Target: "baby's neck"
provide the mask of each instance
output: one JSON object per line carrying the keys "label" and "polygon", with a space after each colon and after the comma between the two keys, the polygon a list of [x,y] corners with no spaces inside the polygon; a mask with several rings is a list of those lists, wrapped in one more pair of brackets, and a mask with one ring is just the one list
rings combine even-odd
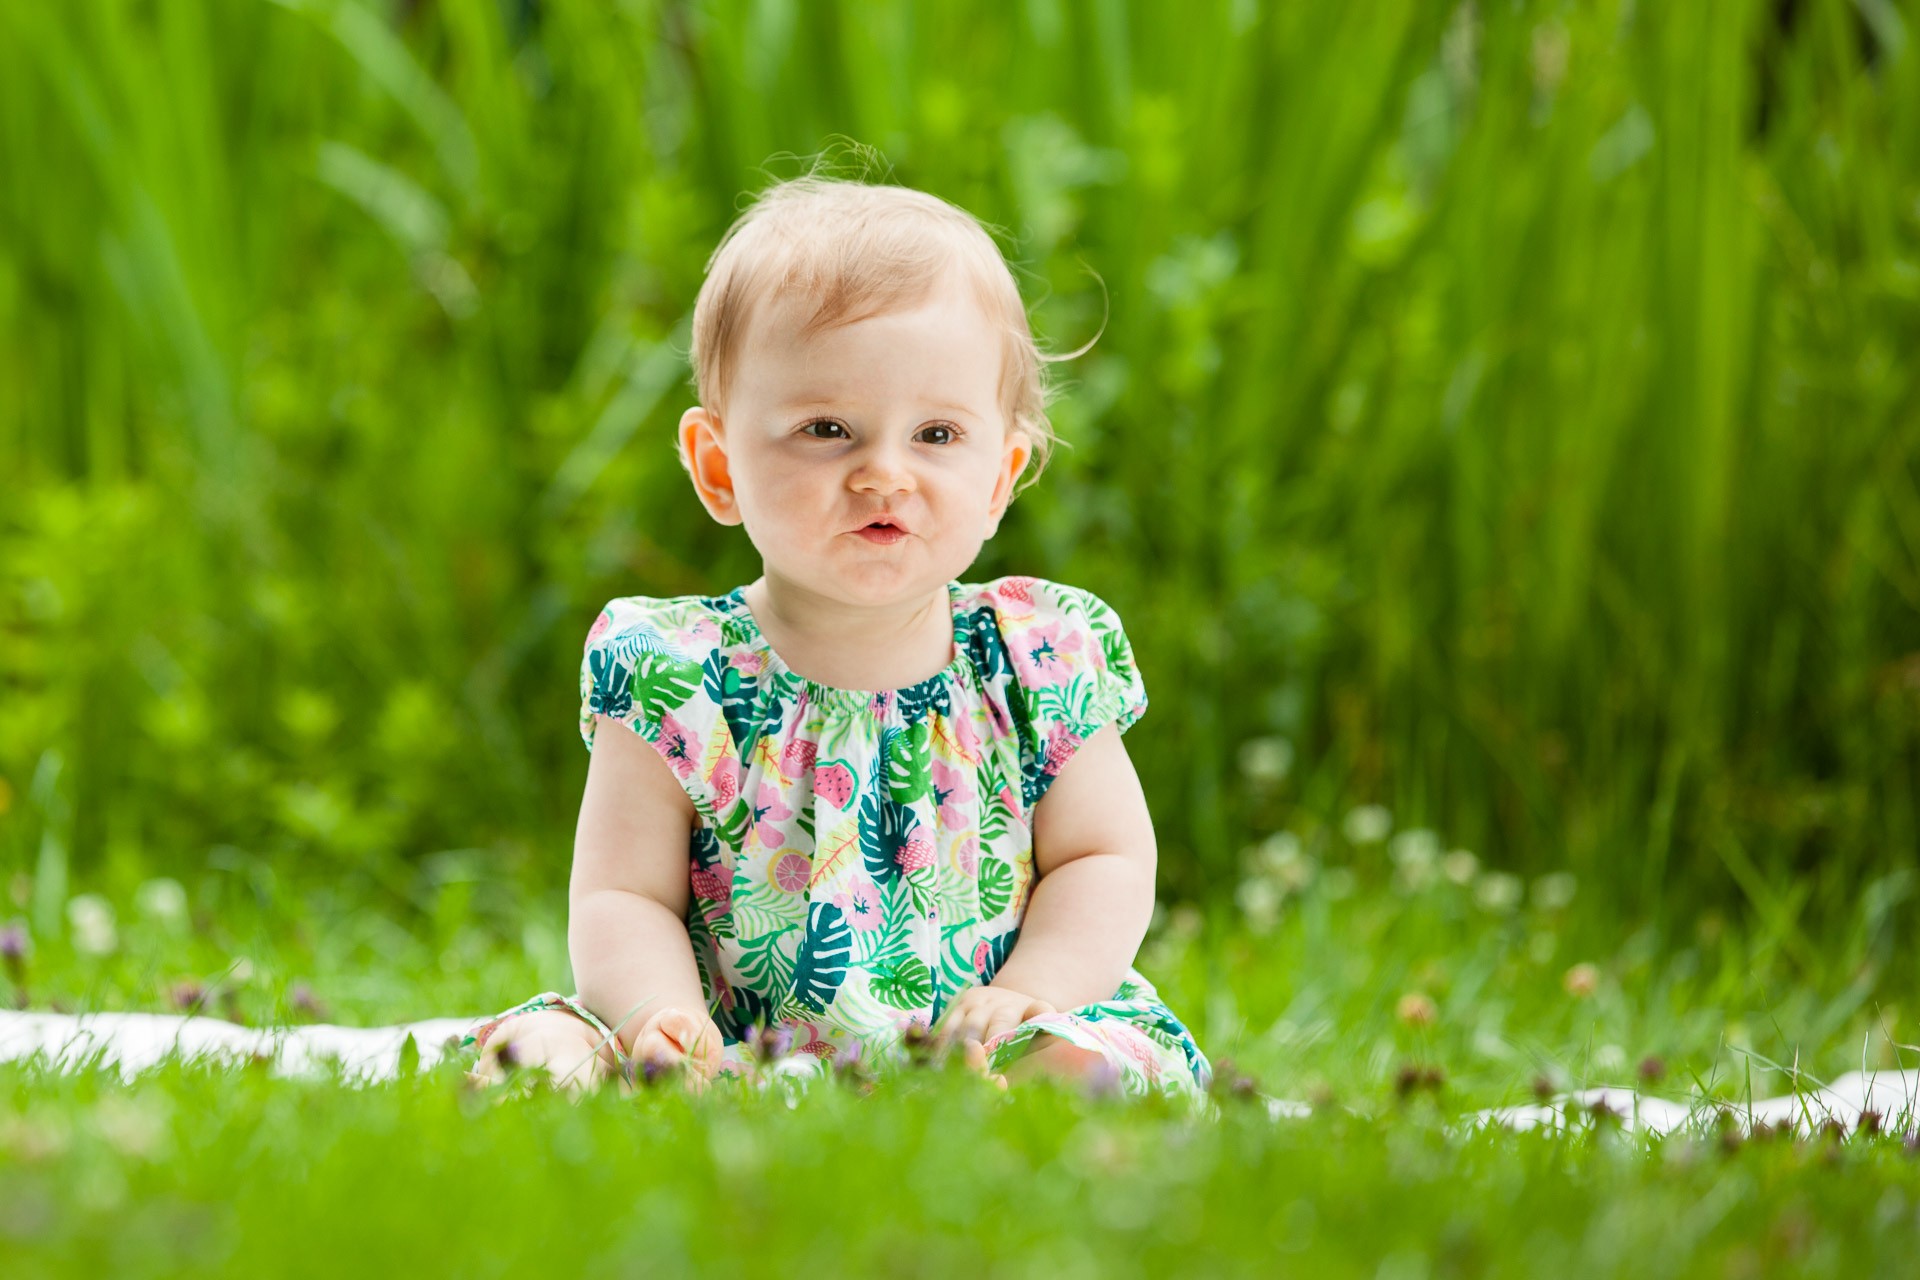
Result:
{"label": "baby's neck", "polygon": [[759,630],[787,668],[805,679],[833,688],[882,691],[907,687],[939,674],[953,659],[951,599],[945,584],[922,598],[876,606],[852,606],[829,599],[767,574],[746,587],[743,594]]}

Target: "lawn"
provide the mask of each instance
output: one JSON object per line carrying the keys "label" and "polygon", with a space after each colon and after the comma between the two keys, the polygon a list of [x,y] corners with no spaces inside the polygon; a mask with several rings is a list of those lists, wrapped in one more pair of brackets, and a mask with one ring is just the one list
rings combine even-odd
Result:
{"label": "lawn", "polygon": [[[457,1059],[377,1085],[277,1075],[265,1064],[163,1066],[126,1085],[109,1069],[51,1075],[24,1063],[0,1068],[0,1232],[17,1274],[336,1273],[341,1265],[508,1275],[546,1262],[640,1274],[712,1272],[765,1260],[903,1274],[1068,1274],[1603,1275],[1891,1274],[1920,1249],[1920,1148],[1896,1132],[1772,1133],[1745,1140],[1712,1124],[1660,1139],[1590,1115],[1560,1133],[1477,1128],[1472,1113],[1587,1084],[1637,1084],[1652,1096],[1729,1104],[1810,1087],[1852,1069],[1920,1065],[1872,957],[1849,953],[1808,972],[1765,942],[1708,919],[1686,940],[1610,933],[1562,878],[1524,882],[1443,860],[1420,872],[1415,840],[1388,877],[1292,870],[1257,916],[1178,905],[1162,913],[1139,960],[1215,1061],[1214,1115],[1041,1083],[1002,1093],[955,1065],[935,1062],[758,1091],[721,1084],[696,1097],[670,1081],[571,1101],[529,1079],[495,1092],[471,1088]],[[490,1011],[565,976],[553,903],[534,908],[518,938],[473,917],[438,938],[429,918],[313,905],[202,922],[169,884],[146,883],[121,902],[100,894],[79,912],[112,915],[111,949],[88,955],[63,941],[37,947],[16,971],[34,1007],[175,1009],[192,1004],[248,1022],[386,1022]],[[1311,1102],[1309,1117],[1274,1119],[1267,1096]]]}

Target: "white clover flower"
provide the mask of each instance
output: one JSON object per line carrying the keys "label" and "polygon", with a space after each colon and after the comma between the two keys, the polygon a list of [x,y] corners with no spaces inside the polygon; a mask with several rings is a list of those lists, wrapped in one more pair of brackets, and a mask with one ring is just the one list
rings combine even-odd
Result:
{"label": "white clover flower", "polygon": [[1394,862],[1400,867],[1417,866],[1423,868],[1431,868],[1439,857],[1440,842],[1435,832],[1420,828],[1411,828],[1394,836],[1389,846],[1389,853]]}
{"label": "white clover flower", "polygon": [[188,897],[185,889],[178,881],[167,877],[159,877],[143,882],[135,892],[135,902],[143,914],[161,924],[174,925],[185,921],[188,908]]}
{"label": "white clover flower", "polygon": [[66,905],[67,919],[73,931],[73,946],[83,954],[106,955],[114,951],[118,944],[113,909],[104,897],[94,894],[81,894],[70,898]]}
{"label": "white clover flower", "polygon": [[1483,874],[1475,886],[1475,898],[1478,905],[1483,909],[1496,914],[1508,914],[1520,904],[1523,894],[1522,883],[1518,878],[1508,873],[1495,871]]}
{"label": "white clover flower", "polygon": [[1341,900],[1352,896],[1356,888],[1356,879],[1351,869],[1343,866],[1337,866],[1326,869],[1320,877],[1320,891],[1331,900]]}
{"label": "white clover flower", "polygon": [[1395,883],[1403,889],[1417,892],[1429,887],[1435,882],[1440,843],[1437,836],[1431,831],[1415,827],[1395,835],[1389,845],[1389,853],[1396,866]]}
{"label": "white clover flower", "polygon": [[1238,755],[1240,771],[1252,782],[1267,784],[1276,783],[1284,779],[1290,771],[1295,752],[1290,741],[1283,737],[1272,736],[1248,740],[1241,745]]}
{"label": "white clover flower", "polygon": [[1464,886],[1472,883],[1479,870],[1479,861],[1473,853],[1464,849],[1455,849],[1446,854],[1441,861],[1442,873],[1448,881],[1454,884]]}
{"label": "white clover flower", "polygon": [[1535,881],[1532,888],[1532,899],[1535,906],[1547,910],[1559,910],[1569,905],[1574,898],[1577,888],[1577,878],[1570,872],[1560,871],[1541,876]]}
{"label": "white clover flower", "polygon": [[1268,932],[1277,922],[1283,895],[1279,887],[1270,880],[1256,877],[1243,880],[1236,889],[1236,901],[1251,927],[1258,933]]}
{"label": "white clover flower", "polygon": [[1346,815],[1343,824],[1343,833],[1350,842],[1356,844],[1372,844],[1386,838],[1392,828],[1391,810],[1379,805],[1363,805],[1355,808]]}
{"label": "white clover flower", "polygon": [[1299,893],[1311,884],[1318,871],[1317,861],[1305,853],[1300,838],[1291,832],[1280,832],[1268,837],[1252,850],[1251,864],[1261,873],[1272,878],[1287,893]]}

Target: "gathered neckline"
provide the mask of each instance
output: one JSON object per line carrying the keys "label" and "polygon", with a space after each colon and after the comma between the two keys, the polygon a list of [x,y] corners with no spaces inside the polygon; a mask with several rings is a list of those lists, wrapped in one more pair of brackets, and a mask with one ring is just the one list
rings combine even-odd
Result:
{"label": "gathered neckline", "polygon": [[864,710],[877,699],[885,699],[894,704],[928,699],[940,683],[963,678],[971,670],[967,626],[962,614],[963,586],[957,581],[949,581],[948,589],[953,657],[939,672],[913,684],[893,689],[850,689],[821,683],[795,673],[768,641],[744,596],[745,583],[719,598],[748,630],[754,650],[761,656],[766,669],[788,675],[803,688],[809,700],[819,705],[847,710]]}

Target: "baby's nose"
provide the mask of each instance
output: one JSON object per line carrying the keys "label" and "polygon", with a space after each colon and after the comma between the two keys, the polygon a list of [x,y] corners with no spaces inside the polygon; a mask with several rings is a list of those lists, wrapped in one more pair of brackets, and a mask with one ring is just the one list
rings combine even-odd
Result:
{"label": "baby's nose", "polygon": [[851,483],[857,491],[879,493],[911,492],[917,483],[911,468],[904,457],[891,449],[877,450],[862,461],[853,474]]}

